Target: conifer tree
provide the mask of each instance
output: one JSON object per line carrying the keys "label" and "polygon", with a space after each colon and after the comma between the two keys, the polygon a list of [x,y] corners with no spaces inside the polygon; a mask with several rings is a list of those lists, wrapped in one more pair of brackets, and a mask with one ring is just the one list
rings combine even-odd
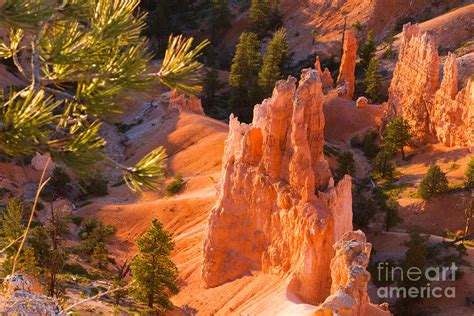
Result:
{"label": "conifer tree", "polygon": [[236,50],[231,67],[229,78],[229,83],[233,89],[232,94],[232,102],[235,107],[240,108],[253,106],[258,99],[259,95],[258,79],[258,75],[261,65],[261,56],[259,52],[260,44],[256,34],[252,33],[242,33],[238,44]]}
{"label": "conifer tree", "polygon": [[212,0],[212,7],[210,20],[211,36],[213,40],[215,39],[219,31],[220,31],[231,26],[231,18],[232,16],[229,7],[228,0]]}
{"label": "conifer tree", "polygon": [[465,183],[466,187],[470,188],[474,188],[474,157],[470,157],[472,158],[469,160],[465,174],[466,178],[466,182]]}
{"label": "conifer tree", "polygon": [[178,292],[177,284],[177,269],[174,263],[170,260],[169,256],[174,248],[174,243],[170,234],[165,231],[161,223],[155,219],[150,227],[143,236],[137,240],[137,244],[139,255],[132,261],[131,268],[131,272],[133,279],[136,283],[134,290],[134,295],[139,299],[147,303],[149,308],[154,308],[162,312],[172,308],[172,304],[169,299],[170,296]]}
{"label": "conifer tree", "polygon": [[248,23],[248,27],[250,31],[255,33],[259,35],[263,35],[267,31],[268,25],[268,19],[270,11],[270,0],[252,0],[249,11]]}
{"label": "conifer tree", "polygon": [[134,166],[125,166],[111,159],[105,149],[106,140],[100,133],[102,123],[106,117],[121,110],[119,101],[127,91],[143,91],[151,87],[152,83],[157,80],[162,84],[188,94],[200,93],[200,72],[202,65],[196,60],[207,41],[192,49],[192,39],[186,40],[180,36],[171,38],[160,70],[154,74],[147,69],[152,56],[146,47],[146,40],[141,35],[145,27],[145,15],[137,12],[139,0],[122,1],[110,0],[72,0],[62,1],[40,0],[7,0],[0,3],[0,23],[8,32],[8,41],[0,40],[0,57],[12,61],[22,82],[20,86],[5,91],[0,97],[0,154],[11,157],[31,156],[36,152],[50,155],[54,161],[61,163],[80,174],[87,173],[101,160],[123,171],[125,180],[133,191],[144,187],[152,189],[156,180],[163,176],[165,153],[161,147],[154,150]]}
{"label": "conifer tree", "polygon": [[412,137],[411,132],[411,128],[408,122],[404,118],[400,116],[392,120],[387,126],[386,134],[384,140],[385,143],[399,149],[402,155],[402,158],[404,161],[405,157],[404,147],[408,145]]}
{"label": "conifer tree", "polygon": [[372,165],[374,170],[381,178],[386,179],[392,177],[395,170],[394,164],[392,160],[394,151],[392,146],[388,145],[384,145],[381,149],[377,154],[373,160]]}
{"label": "conifer tree", "polygon": [[[25,227],[23,223],[24,215],[24,202],[19,199],[11,199],[7,204],[5,211],[1,214],[0,218],[1,236],[1,244],[3,248],[16,240],[23,234]],[[10,248],[9,253],[17,252],[11,248]]]}
{"label": "conifer tree", "polygon": [[279,8],[279,0],[252,0],[251,5],[249,11],[249,18],[248,27],[249,31],[257,34],[260,39],[266,36],[268,32],[275,29],[281,25],[281,14]]}
{"label": "conifer tree", "polygon": [[342,179],[345,175],[354,175],[356,166],[355,161],[353,155],[351,151],[347,151],[343,153],[337,158],[337,161],[339,165],[335,172],[336,180],[338,181]]}
{"label": "conifer tree", "polygon": [[207,72],[204,81],[203,100],[207,106],[213,106],[215,103],[216,92],[220,89],[224,87],[223,83],[219,81],[219,75],[217,70],[213,69],[212,69]]}
{"label": "conifer tree", "polygon": [[448,181],[445,174],[438,165],[434,165],[429,168],[420,185],[418,191],[419,195],[424,199],[428,199],[433,196],[443,193],[449,190]]}
{"label": "conifer tree", "polygon": [[283,71],[288,61],[288,46],[286,38],[286,30],[283,28],[279,28],[275,33],[268,46],[266,54],[263,60],[263,65],[261,70],[258,75],[259,79],[259,85],[261,88],[264,96],[269,96],[272,92],[275,85],[275,82],[283,78]]}
{"label": "conifer tree", "polygon": [[380,78],[378,72],[378,64],[375,57],[370,60],[370,62],[365,72],[365,87],[366,85],[365,95],[373,102],[378,102],[380,97],[380,93],[379,92],[381,87],[380,82]]}
{"label": "conifer tree", "polygon": [[376,47],[372,29],[368,33],[366,41],[362,49],[360,57],[361,57],[361,61],[360,62],[363,70],[366,70],[369,65],[370,61],[375,57]]}

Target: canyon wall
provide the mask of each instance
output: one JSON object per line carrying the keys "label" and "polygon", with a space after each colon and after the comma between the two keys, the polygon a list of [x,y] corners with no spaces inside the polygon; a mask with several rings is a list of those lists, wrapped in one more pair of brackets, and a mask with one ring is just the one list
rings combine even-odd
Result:
{"label": "canyon wall", "polygon": [[349,316],[372,315],[370,316],[383,315],[391,315],[386,304],[378,306],[371,304],[367,292],[367,285],[370,279],[370,274],[366,269],[368,265],[372,246],[366,242],[366,235],[360,230],[345,233],[339,241],[334,245],[335,255],[331,262],[331,275],[332,279],[331,294],[317,309],[315,313],[316,316],[330,316],[334,315]]}
{"label": "canyon wall", "polygon": [[443,79],[440,86],[439,81],[440,75],[439,70],[440,60],[436,40],[433,36],[423,33],[417,25],[406,24],[403,30],[399,56],[394,72],[389,91],[389,103],[395,115],[402,115],[411,125],[416,141],[420,143],[425,143],[438,141],[448,146],[459,146],[472,147],[474,140],[473,124],[474,100],[474,85],[472,79],[468,80],[467,85],[458,93],[458,70],[454,54],[449,54],[444,65]]}
{"label": "canyon wall", "polygon": [[329,294],[331,285],[329,266],[334,253],[332,246],[344,233],[352,230],[351,178],[347,176],[335,186],[328,164],[323,155],[324,125],[322,84],[317,70],[303,70],[298,88],[295,78],[277,82],[272,97],[255,107],[252,124],[243,124],[231,115],[223,162],[223,166],[218,199],[210,214],[204,242],[204,258],[202,274],[206,287],[214,287],[256,271],[260,271],[291,278],[289,288],[305,302],[313,304],[321,303]]}

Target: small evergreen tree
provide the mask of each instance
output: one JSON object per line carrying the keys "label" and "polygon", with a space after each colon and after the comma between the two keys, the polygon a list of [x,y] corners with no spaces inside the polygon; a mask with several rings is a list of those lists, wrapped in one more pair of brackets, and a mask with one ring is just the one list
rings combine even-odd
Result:
{"label": "small evergreen tree", "polygon": [[178,292],[177,284],[177,269],[174,263],[170,260],[169,256],[174,248],[174,243],[172,240],[172,236],[165,231],[161,223],[155,219],[150,227],[144,235],[137,240],[137,244],[139,255],[132,261],[131,268],[131,272],[133,279],[136,283],[134,290],[134,295],[139,299],[147,303],[149,308],[156,308],[161,311],[172,309],[172,304],[169,299],[170,296]]}
{"label": "small evergreen tree", "polygon": [[251,5],[249,10],[248,27],[249,31],[256,33],[260,38],[265,37],[269,31],[273,30],[281,25],[281,13],[279,9],[279,0],[252,0]]}
{"label": "small evergreen tree", "polygon": [[[6,256],[2,263],[2,275],[6,275],[11,274],[13,263],[13,259],[18,249],[18,243],[13,243],[23,235],[25,229],[24,220],[24,211],[25,203],[20,199],[16,198],[10,200],[7,204],[6,209],[0,217],[0,225],[1,231],[0,244],[0,248],[10,246],[5,252]],[[16,269],[35,276],[39,275],[40,271],[33,249],[27,247],[21,254],[17,262]]]}
{"label": "small evergreen tree", "polygon": [[380,148],[377,144],[377,140],[379,136],[379,134],[375,131],[369,131],[365,136],[363,140],[362,147],[364,154],[367,158],[371,160],[374,159],[378,152],[379,152]]}
{"label": "small evergreen tree", "polygon": [[231,27],[231,21],[232,15],[230,11],[228,1],[226,0],[212,0],[212,7],[210,19],[211,37],[214,41],[219,32],[224,29]]}
{"label": "small evergreen tree", "polygon": [[103,269],[107,267],[109,254],[108,250],[103,242],[99,242],[94,248],[91,258],[92,259],[92,263],[100,269]]}
{"label": "small evergreen tree", "polygon": [[388,231],[392,228],[396,226],[398,224],[403,222],[403,220],[400,216],[398,210],[398,203],[394,198],[390,197],[388,197],[383,208],[383,211],[385,211],[385,230]]}
{"label": "small evergreen tree", "polygon": [[205,77],[204,81],[203,100],[205,105],[209,107],[215,106],[216,92],[225,86],[223,83],[219,81],[218,75],[218,71],[214,69],[210,69],[212,70],[208,71]]}
{"label": "small evergreen tree", "polygon": [[261,88],[264,96],[270,96],[275,85],[275,82],[283,78],[283,71],[288,61],[288,46],[286,38],[286,29],[281,28],[276,31],[268,45],[267,52],[263,60],[263,66],[258,76],[259,80],[259,85]]}
{"label": "small evergreen tree", "polygon": [[79,236],[81,239],[79,247],[82,252],[86,255],[92,255],[96,247],[101,243],[105,245],[114,235],[116,231],[112,225],[106,225],[94,219],[85,219],[82,224],[82,228],[79,233]]}
{"label": "small evergreen tree", "polygon": [[355,161],[353,157],[353,155],[351,151],[347,151],[343,153],[337,158],[338,165],[339,163],[338,167],[335,172],[336,180],[338,181],[342,179],[346,174],[349,175],[353,175],[355,172]]}
{"label": "small evergreen tree", "polygon": [[419,187],[418,192],[420,196],[424,199],[428,199],[433,196],[439,194],[443,193],[449,190],[448,181],[444,172],[440,168],[439,166],[435,165],[430,167],[427,173],[424,177]]}
{"label": "small evergreen tree", "polygon": [[65,237],[66,237],[70,234],[69,227],[70,218],[61,212],[57,213],[51,208],[51,216],[45,226],[37,226],[32,229],[28,237],[28,245],[33,248],[40,267],[41,267],[43,272],[40,279],[45,285],[47,288],[48,296],[55,297],[58,293],[58,274],[62,272],[64,267],[67,256],[66,248],[64,244]]}
{"label": "small evergreen tree", "polygon": [[[426,258],[428,253],[427,248],[425,243],[426,239],[416,233],[412,233],[409,240],[405,244],[408,248],[405,254],[405,258],[403,262],[404,269],[405,273],[407,272],[410,267],[416,267],[423,272],[426,264]],[[423,282],[422,278],[420,281]]]}
{"label": "small evergreen tree", "polygon": [[474,188],[474,157],[471,157],[471,158],[467,166],[466,172],[465,173],[466,179],[465,186],[469,188]]}
{"label": "small evergreen tree", "polygon": [[405,156],[404,147],[408,145],[412,137],[411,132],[411,128],[408,122],[402,117],[397,117],[388,124],[385,137],[384,142],[390,144],[396,148],[400,150],[403,160],[405,160]]}
{"label": "small evergreen tree", "polygon": [[242,33],[239,40],[233,60],[229,76],[229,83],[232,88],[232,103],[234,107],[241,108],[252,106],[257,102],[259,96],[258,79],[258,74],[261,66],[260,43],[255,33]]}
{"label": "small evergreen tree", "polygon": [[369,65],[370,61],[374,58],[376,51],[376,46],[372,30],[371,29],[368,33],[366,41],[362,49],[361,54],[361,60],[360,62],[363,70],[366,70]]}
{"label": "small evergreen tree", "polygon": [[394,164],[392,160],[393,154],[393,149],[389,146],[383,146],[372,161],[372,165],[375,172],[377,174],[382,178],[385,179],[393,177],[393,174],[395,170]]}
{"label": "small evergreen tree", "polygon": [[[16,198],[10,200],[7,205],[5,210],[0,217],[1,237],[1,243],[2,247],[5,247],[16,240],[23,235],[25,229],[25,225],[23,224],[24,214],[24,203],[21,199]],[[7,253],[11,255],[16,252],[17,247],[10,247]]]}
{"label": "small evergreen tree", "polygon": [[365,95],[373,102],[378,102],[380,99],[380,94],[379,92],[381,87],[380,82],[380,78],[378,72],[378,64],[375,57],[370,60],[370,61],[368,66],[365,71],[365,81],[364,81],[366,89],[365,90]]}

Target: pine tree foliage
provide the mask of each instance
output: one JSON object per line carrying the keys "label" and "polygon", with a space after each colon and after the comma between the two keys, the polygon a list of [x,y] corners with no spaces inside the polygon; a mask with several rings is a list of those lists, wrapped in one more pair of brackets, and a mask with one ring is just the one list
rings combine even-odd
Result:
{"label": "pine tree foliage", "polygon": [[367,38],[360,54],[361,60],[360,62],[363,70],[366,70],[369,65],[370,61],[375,57],[376,49],[376,45],[373,34],[373,31],[369,31],[367,37]]}
{"label": "pine tree foliage", "polygon": [[[1,244],[2,248],[8,245],[22,236],[24,232],[25,226],[23,222],[24,218],[24,210],[25,204],[22,200],[18,199],[11,199],[7,204],[6,208],[3,212],[0,217],[1,237]],[[8,253],[13,253],[16,251],[10,248]]]}
{"label": "pine tree foliage", "polygon": [[147,303],[148,307],[163,311],[171,309],[173,306],[168,297],[178,292],[177,283],[177,269],[174,263],[170,260],[169,256],[174,248],[174,243],[172,240],[172,236],[165,231],[161,223],[155,219],[150,227],[144,235],[137,240],[137,246],[140,254],[132,261],[131,268],[131,272],[133,279],[137,285],[134,289],[135,296],[141,300]]}
{"label": "pine tree foliage", "polygon": [[154,81],[187,94],[197,94],[201,91],[200,77],[202,66],[197,60],[203,48],[207,45],[207,40],[193,48],[193,40],[179,36],[170,38],[162,67],[157,73],[151,73],[148,68],[152,55],[146,48],[146,40],[141,35],[144,30],[146,16],[138,11],[139,0],[120,1],[116,0],[5,0],[0,5],[0,24],[8,30],[8,40],[0,40],[0,57],[12,61],[23,84],[19,87],[5,91],[0,99],[0,154],[15,157],[30,155],[36,152],[49,153],[55,162],[60,162],[79,173],[86,173],[98,162],[104,160],[123,170],[125,179],[135,191],[142,187],[151,188],[154,182],[162,176],[165,156],[162,149],[155,150],[135,167],[127,167],[113,162],[107,155],[105,148],[106,140],[100,135],[101,123],[109,114],[121,112],[120,100],[127,91],[143,91],[149,88]]}
{"label": "pine tree foliage", "polygon": [[251,5],[249,11],[249,18],[248,27],[249,31],[257,34],[261,39],[267,35],[267,32],[275,29],[281,25],[281,14],[279,8],[279,0],[252,0]]}
{"label": "pine tree foliage", "polygon": [[465,172],[466,179],[465,186],[469,188],[473,188],[474,186],[474,157],[471,157],[471,158],[468,163],[467,168]]}
{"label": "pine tree foliage", "polygon": [[227,28],[231,26],[231,19],[232,15],[230,11],[229,6],[228,0],[212,0],[212,7],[210,19],[210,26],[213,40],[216,36],[218,31]]}
{"label": "pine tree foliage", "polygon": [[394,148],[390,145],[384,145],[372,161],[372,165],[375,173],[379,176],[384,179],[388,179],[392,178],[395,170],[395,166],[392,160],[394,152]]}
{"label": "pine tree foliage", "polygon": [[420,196],[424,199],[428,199],[431,197],[448,191],[449,189],[448,181],[446,176],[439,166],[435,165],[429,168],[427,173],[424,177],[419,187],[418,192]]}
{"label": "pine tree foliage", "polygon": [[252,106],[259,96],[258,81],[258,75],[261,65],[260,43],[255,33],[242,33],[239,40],[233,60],[229,77],[229,83],[233,88],[233,104],[238,107]]}
{"label": "pine tree foliage", "polygon": [[286,37],[286,31],[283,27],[276,31],[268,45],[267,52],[263,60],[263,65],[261,70],[259,73],[259,85],[261,88],[264,95],[269,96],[272,92],[275,85],[275,82],[283,78],[283,71],[288,61],[288,45]]}
{"label": "pine tree foliage", "polygon": [[373,102],[378,102],[380,99],[380,89],[381,91],[380,77],[378,73],[378,63],[375,57],[370,60],[368,67],[365,72],[365,87],[366,85],[365,95]]}
{"label": "pine tree foliage", "polygon": [[343,153],[337,158],[338,166],[338,167],[335,171],[336,180],[339,181],[346,175],[354,175],[356,168],[355,161],[353,155],[351,151],[347,151]]}
{"label": "pine tree foliage", "polygon": [[408,145],[412,137],[411,128],[407,120],[400,116],[393,119],[387,126],[386,134],[384,140],[386,144],[394,147],[399,149],[402,155],[402,159],[405,159],[404,147]]}

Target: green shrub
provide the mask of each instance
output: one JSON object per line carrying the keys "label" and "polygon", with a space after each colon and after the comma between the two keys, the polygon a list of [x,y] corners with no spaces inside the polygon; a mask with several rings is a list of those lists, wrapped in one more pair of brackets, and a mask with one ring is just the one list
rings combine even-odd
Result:
{"label": "green shrub", "polygon": [[337,158],[337,161],[339,165],[335,172],[335,176],[337,181],[341,180],[346,174],[350,175],[354,175],[356,166],[355,165],[355,161],[353,157],[353,155],[351,151],[347,151],[343,153]]}
{"label": "green shrub", "polygon": [[104,178],[104,176],[100,173],[98,173],[93,176],[88,178],[82,179],[79,182],[79,186],[84,193],[89,196],[93,196],[98,197],[107,196],[108,194],[108,180]]}
{"label": "green shrub", "polygon": [[69,197],[72,189],[71,184],[71,179],[67,173],[63,169],[59,167],[55,167],[52,175],[50,180],[40,194],[41,197],[44,201],[49,202],[59,197]]}
{"label": "green shrub", "polygon": [[73,216],[71,220],[73,224],[74,223],[76,226],[80,226],[84,219],[82,218],[84,217],[77,216]]}
{"label": "green shrub", "polygon": [[362,149],[366,157],[371,160],[376,156],[380,149],[376,142],[378,137],[378,133],[374,131],[369,131],[364,138],[363,142],[363,146]]}
{"label": "green shrub", "polygon": [[352,27],[357,31],[358,31],[358,32],[362,30],[362,26],[360,21],[358,20],[354,23],[353,23]]}
{"label": "green shrub", "polygon": [[350,141],[350,146],[353,148],[358,148],[362,146],[361,141],[359,135],[356,135],[352,137]]}
{"label": "green shrub", "polygon": [[392,178],[395,171],[395,166],[392,160],[393,155],[393,151],[384,147],[378,153],[375,157],[372,162],[373,169],[376,175],[384,179],[388,179]]}
{"label": "green shrub", "polygon": [[167,186],[165,191],[165,195],[169,197],[180,192],[184,184],[184,181],[181,174],[176,174],[173,180]]}
{"label": "green shrub", "polygon": [[440,168],[439,166],[435,165],[430,167],[427,173],[424,177],[422,181],[418,190],[419,195],[424,199],[428,199],[433,196],[449,191],[448,181],[444,172]]}
{"label": "green shrub", "polygon": [[115,228],[111,225],[105,225],[101,222],[94,219],[85,219],[82,223],[82,228],[80,231],[79,235],[81,239],[79,247],[80,247],[81,252],[87,255],[92,255],[95,249],[99,243],[107,243],[116,232]]}
{"label": "green shrub", "polygon": [[86,276],[88,275],[88,271],[80,264],[75,262],[70,262],[72,263],[66,263],[64,266],[63,270],[64,272],[76,275],[82,276]]}
{"label": "green shrub", "polygon": [[466,179],[465,186],[469,188],[473,188],[474,186],[474,157],[471,157],[471,158],[467,166],[466,172],[465,173]]}

